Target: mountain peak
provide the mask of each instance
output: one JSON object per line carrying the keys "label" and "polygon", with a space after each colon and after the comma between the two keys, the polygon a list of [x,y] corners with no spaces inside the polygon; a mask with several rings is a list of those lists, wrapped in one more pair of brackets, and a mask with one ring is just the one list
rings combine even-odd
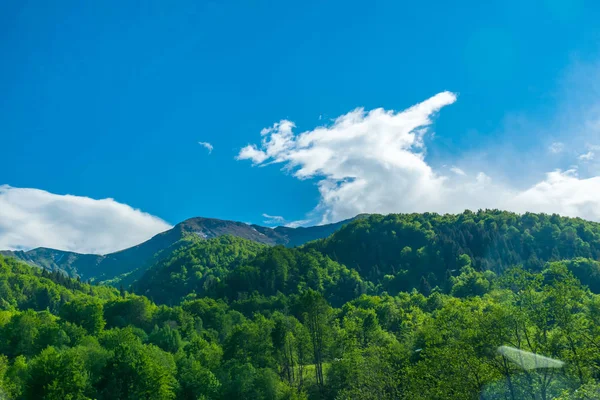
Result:
{"label": "mountain peak", "polygon": [[[254,225],[250,225],[241,222],[202,217],[194,217],[177,224],[174,228],[183,233],[192,233],[204,239],[208,239],[228,234],[254,241],[271,245],[279,244],[277,240],[271,238],[263,232],[259,232]],[[271,229],[269,228],[259,227],[263,229]]]}

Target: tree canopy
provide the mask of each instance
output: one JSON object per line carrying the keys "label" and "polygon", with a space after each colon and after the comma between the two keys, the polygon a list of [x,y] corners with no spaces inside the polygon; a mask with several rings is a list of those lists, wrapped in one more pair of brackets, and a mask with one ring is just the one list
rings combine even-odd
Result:
{"label": "tree canopy", "polygon": [[188,243],[154,265],[129,287],[92,285],[0,256],[0,397],[10,399],[503,399],[571,399],[600,398],[600,226],[586,221],[539,214],[517,215],[496,210],[456,215],[421,214],[373,216],[353,222],[331,236],[296,248],[270,247],[230,236]]}

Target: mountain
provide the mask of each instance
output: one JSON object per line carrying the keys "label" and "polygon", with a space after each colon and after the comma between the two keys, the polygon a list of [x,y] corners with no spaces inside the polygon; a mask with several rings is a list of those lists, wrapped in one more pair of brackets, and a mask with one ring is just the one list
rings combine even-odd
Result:
{"label": "mountain", "polygon": [[47,248],[37,248],[27,251],[0,251],[2,255],[19,259],[29,264],[38,266],[50,271],[61,271],[70,276],[74,277],[78,275],[78,271],[92,271],[101,261],[104,256],[91,254],[83,254]]}
{"label": "mountain", "polygon": [[27,251],[0,251],[3,255],[17,258],[29,263],[52,271],[57,270],[64,272],[69,276],[99,282],[112,282],[116,280],[125,283],[130,283],[151,265],[169,256],[176,250],[195,241],[214,238],[225,235],[230,235],[270,246],[279,245],[290,247],[301,245],[307,242],[328,236],[349,222],[365,215],[360,215],[354,218],[327,225],[294,228],[284,227],[272,228],[232,221],[198,217],[186,220],[176,225],[171,229],[156,235],[147,241],[127,249],[104,255],[83,254],[47,248],[38,248]]}

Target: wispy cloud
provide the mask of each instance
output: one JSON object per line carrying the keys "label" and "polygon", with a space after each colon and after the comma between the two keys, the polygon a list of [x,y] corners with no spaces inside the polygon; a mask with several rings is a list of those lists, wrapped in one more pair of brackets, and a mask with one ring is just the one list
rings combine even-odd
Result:
{"label": "wispy cloud", "polygon": [[306,225],[314,221],[311,219],[305,219],[293,221],[288,221],[282,216],[276,216],[263,213],[262,216],[267,219],[263,221],[264,224],[269,225],[274,225],[290,227],[294,228]]}
{"label": "wispy cloud", "polygon": [[6,185],[0,185],[0,249],[28,249],[38,247],[47,247],[83,253],[105,254],[136,245],[171,227],[168,223],[156,217],[109,198],[97,200],[87,197],[54,194],[39,189],[17,188]]}
{"label": "wispy cloud", "polygon": [[263,213],[262,216],[267,219],[262,222],[268,225],[280,224],[283,224],[285,221],[284,217],[280,216],[268,215],[270,214]]}
{"label": "wispy cloud", "polygon": [[453,172],[458,175],[462,176],[466,176],[466,175],[465,171],[460,168],[454,166],[450,168],[450,171]]}
{"label": "wispy cloud", "polygon": [[213,145],[211,143],[207,142],[198,142],[198,144],[199,144],[207,149],[209,154],[211,154],[213,150]]}
{"label": "wispy cloud", "polygon": [[548,147],[548,151],[553,154],[558,154],[564,151],[564,143],[560,142],[554,142]]}
{"label": "wispy cloud", "polygon": [[[261,145],[248,145],[239,152],[237,160],[252,160],[254,165],[283,164],[283,170],[300,179],[316,178],[321,201],[312,212],[320,216],[322,222],[331,222],[354,216],[359,213],[422,212],[428,211],[447,212],[460,212],[465,209],[498,208],[521,212],[526,211],[556,213],[600,221],[600,176],[581,177],[576,169],[554,169],[524,188],[513,186],[494,179],[476,167],[451,168],[453,175],[446,175],[443,170],[437,170],[426,161],[424,136],[432,134],[431,127],[433,118],[443,107],[453,104],[457,99],[454,93],[442,92],[403,111],[376,109],[368,111],[359,108],[340,116],[330,124],[297,134],[293,121],[283,120],[261,131]],[[555,152],[563,151],[564,147],[555,142],[548,149]]]}
{"label": "wispy cloud", "polygon": [[578,156],[578,159],[582,161],[589,161],[594,159],[594,157],[595,153],[593,151],[589,151],[586,153],[582,154]]}
{"label": "wispy cloud", "polygon": [[302,219],[304,220],[300,220],[288,222],[285,225],[286,227],[295,228],[311,224],[314,221],[311,219]]}

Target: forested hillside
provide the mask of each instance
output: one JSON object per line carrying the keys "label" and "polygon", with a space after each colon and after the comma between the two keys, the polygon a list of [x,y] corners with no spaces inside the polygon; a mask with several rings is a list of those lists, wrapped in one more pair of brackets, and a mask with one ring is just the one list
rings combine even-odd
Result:
{"label": "forested hillside", "polygon": [[523,215],[495,210],[474,212],[469,211],[456,215],[439,215],[435,213],[374,215],[345,226],[328,238],[306,245],[317,250],[350,268],[356,269],[363,278],[382,285],[388,291],[409,290],[422,284],[432,287],[447,285],[449,277],[458,273],[462,265],[460,254],[468,255],[475,270],[501,273],[510,266],[521,265],[531,271],[540,271],[547,261],[585,257],[596,259],[600,258],[600,225],[580,219],[566,218],[553,215],[527,213]]}
{"label": "forested hillside", "polygon": [[10,399],[537,399],[600,399],[600,262],[600,231],[599,224],[555,216],[488,211],[455,215],[422,214],[373,216],[353,222],[332,235],[297,248],[265,245],[228,235],[185,243],[153,265],[129,287],[90,285],[0,256],[0,395]]}
{"label": "forested hillside", "polygon": [[360,277],[356,271],[351,270],[316,251],[305,249],[291,249],[281,246],[267,247],[254,242],[230,236],[224,236],[217,238],[198,242],[182,248],[171,257],[152,266],[131,288],[136,293],[147,296],[155,302],[163,304],[176,304],[186,298],[209,297],[230,300],[247,301],[251,298],[297,294],[309,288],[324,294],[330,303],[340,305],[368,291],[369,286]]}
{"label": "forested hillside", "polygon": [[135,292],[149,296],[154,301],[160,303],[178,303],[187,296],[212,292],[214,288],[229,271],[239,264],[255,257],[258,252],[267,247],[258,243],[232,236],[228,235],[206,240],[198,240],[175,251],[171,257],[160,261],[147,270],[143,276],[134,283]]}
{"label": "forested hillside", "polygon": [[[538,214],[517,214],[493,210],[477,213],[467,212],[458,215],[408,214],[373,215],[359,219],[343,227],[328,238],[311,242],[300,248],[266,247],[255,257],[257,245],[251,241],[236,238],[212,239],[181,247],[174,256],[152,266],[132,287],[135,292],[147,296],[160,303],[174,304],[186,296],[207,296],[238,300],[254,294],[270,296],[279,293],[287,295],[311,288],[327,295],[330,302],[342,303],[363,294],[378,294],[384,292],[394,295],[401,291],[416,289],[427,295],[434,289],[449,293],[454,279],[465,276],[463,269],[468,262],[472,274],[500,274],[509,267],[520,265],[531,271],[541,272],[546,262],[581,257],[595,259],[600,258],[600,225],[583,220]],[[579,263],[571,268],[596,292],[600,292],[600,271],[595,264]]]}

